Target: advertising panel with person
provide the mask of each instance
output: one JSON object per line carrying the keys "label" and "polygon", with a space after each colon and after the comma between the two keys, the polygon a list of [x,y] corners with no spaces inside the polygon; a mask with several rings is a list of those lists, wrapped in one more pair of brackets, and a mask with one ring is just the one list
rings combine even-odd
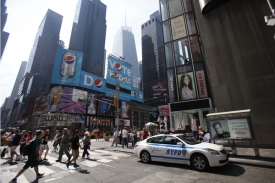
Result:
{"label": "advertising panel with person", "polygon": [[193,72],[191,72],[187,73],[178,75],[179,86],[180,98],[182,100],[190,100],[195,99],[197,98],[196,93],[196,89],[194,79]]}
{"label": "advertising panel with person", "polygon": [[115,114],[116,108],[113,104],[113,98],[109,97],[101,96],[100,99],[102,101],[99,101],[99,113],[97,114],[101,115],[105,115],[114,116]]}

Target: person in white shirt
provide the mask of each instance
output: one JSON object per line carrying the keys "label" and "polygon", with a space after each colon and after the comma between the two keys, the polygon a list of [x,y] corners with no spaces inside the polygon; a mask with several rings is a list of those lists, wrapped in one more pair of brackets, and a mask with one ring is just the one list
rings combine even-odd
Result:
{"label": "person in white shirt", "polygon": [[87,132],[89,137],[90,137],[90,132],[88,131],[88,127],[87,129],[86,127],[85,132]]}
{"label": "person in white shirt", "polygon": [[138,128],[137,133],[137,142],[141,141],[140,140],[140,130]]}
{"label": "person in white shirt", "polygon": [[128,130],[127,132],[126,127],[124,127],[124,129],[122,131],[122,147],[123,149],[125,144],[128,149]]}
{"label": "person in white shirt", "polygon": [[116,143],[116,146],[114,147],[117,147],[117,139],[118,133],[116,129],[114,129],[113,136],[113,141],[111,146],[113,147],[114,143]]}
{"label": "person in white shirt", "polygon": [[211,143],[210,142],[210,135],[208,131],[204,136],[203,138],[203,142]]}

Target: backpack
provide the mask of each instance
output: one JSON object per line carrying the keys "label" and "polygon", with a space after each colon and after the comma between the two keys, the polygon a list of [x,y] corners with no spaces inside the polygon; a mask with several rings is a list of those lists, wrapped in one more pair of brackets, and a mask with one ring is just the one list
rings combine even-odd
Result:
{"label": "backpack", "polygon": [[24,148],[23,156],[24,154],[24,156],[31,155],[31,154],[33,150],[34,144],[34,140],[32,140],[27,144],[26,145]]}

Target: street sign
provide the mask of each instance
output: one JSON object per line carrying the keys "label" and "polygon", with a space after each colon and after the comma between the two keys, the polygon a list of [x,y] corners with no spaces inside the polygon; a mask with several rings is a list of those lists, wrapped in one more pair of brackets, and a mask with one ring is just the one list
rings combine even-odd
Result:
{"label": "street sign", "polygon": [[82,102],[87,104],[91,104],[91,101],[90,100],[78,99],[78,102]]}

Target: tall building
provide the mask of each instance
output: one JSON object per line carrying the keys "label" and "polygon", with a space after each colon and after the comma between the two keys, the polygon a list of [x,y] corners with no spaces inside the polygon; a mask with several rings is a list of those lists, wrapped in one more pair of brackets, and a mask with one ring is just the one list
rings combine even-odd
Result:
{"label": "tall building", "polygon": [[162,100],[167,96],[168,91],[167,90],[166,64],[165,66],[163,35],[161,18],[159,11],[157,11],[150,15],[150,19],[144,23],[141,27],[142,35],[142,69],[143,77],[142,81],[143,83],[144,103],[153,106],[160,105],[166,100]]}
{"label": "tall building", "polygon": [[105,48],[106,26],[106,5],[99,0],[79,0],[76,7],[75,15],[70,40],[69,49],[83,52],[82,70],[104,77],[105,65]]}
{"label": "tall building", "polygon": [[21,65],[16,78],[11,94],[7,105],[7,108],[11,110],[13,107],[14,100],[20,96],[17,96],[20,83],[23,78],[27,63],[26,61],[22,61]]}
{"label": "tall building", "polygon": [[59,44],[59,37],[63,16],[49,9],[48,10],[41,23],[38,30],[34,43],[34,45],[31,51],[27,65],[27,67],[25,73],[38,74],[38,75],[46,77],[51,78],[56,52],[56,50]]}
{"label": "tall building", "polygon": [[[191,126],[194,120],[204,128],[215,134],[215,127],[207,123],[206,117],[207,113],[234,111],[250,109],[250,117],[248,118],[242,114],[243,119],[233,119],[238,117],[231,113],[231,117],[228,119],[217,118],[217,121],[224,125],[222,130],[227,130],[231,132],[230,140],[225,137],[220,141],[225,145],[235,139],[240,139],[233,141],[236,148],[248,141],[252,148],[256,146],[262,148],[275,148],[275,134],[271,132],[275,127],[274,108],[275,110],[275,99],[274,95],[275,87],[275,67],[274,60],[275,56],[274,31],[274,26],[267,26],[264,20],[264,16],[270,14],[270,10],[266,0],[251,1],[207,0],[192,1],[188,0],[159,0],[162,18],[168,82],[169,96],[170,124],[171,128],[176,129],[184,122],[186,128]],[[248,139],[242,140],[243,135]],[[211,138],[215,138],[214,134]]]}
{"label": "tall building", "polygon": [[0,60],[1,58],[3,53],[9,36],[9,33],[4,31],[3,31],[7,20],[7,16],[8,14],[6,13],[7,7],[5,6],[6,0],[1,0],[1,51]]}
{"label": "tall building", "polygon": [[126,62],[132,65],[132,86],[135,88],[140,89],[139,86],[140,81],[141,83],[139,67],[138,65],[138,61],[136,49],[134,34],[132,32],[132,28],[130,27],[122,26],[118,31],[115,36],[113,45],[112,54],[118,57],[122,57],[124,60]]}

